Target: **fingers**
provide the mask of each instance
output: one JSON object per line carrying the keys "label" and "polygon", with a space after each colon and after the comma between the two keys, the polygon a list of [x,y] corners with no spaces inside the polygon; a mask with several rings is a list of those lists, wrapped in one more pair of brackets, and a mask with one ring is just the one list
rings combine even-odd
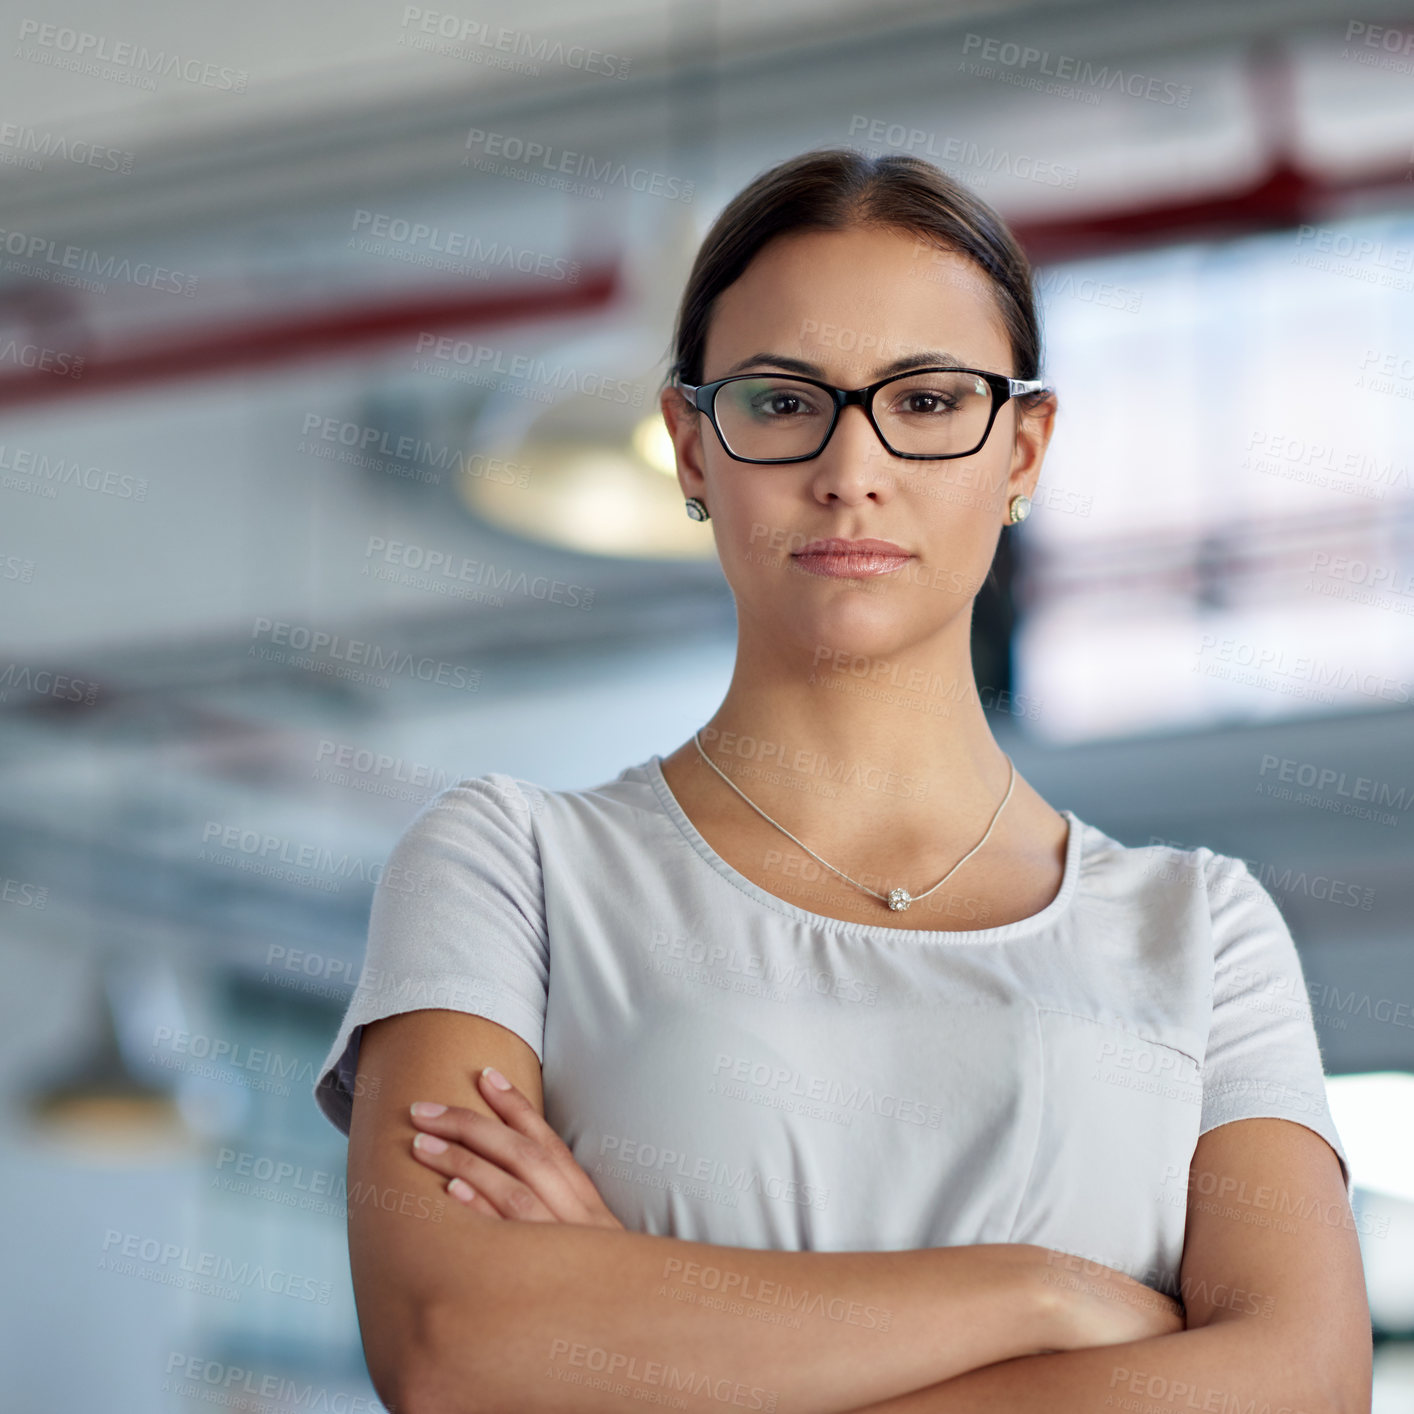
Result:
{"label": "fingers", "polygon": [[555,1217],[526,1185],[497,1165],[460,1144],[427,1132],[419,1132],[413,1140],[412,1153],[419,1162],[448,1179],[447,1192],[466,1207],[489,1216],[527,1221],[556,1221]]}
{"label": "fingers", "polygon": [[[588,1220],[577,1186],[571,1184],[561,1162],[545,1145],[502,1122],[463,1107],[413,1106],[412,1121],[421,1132],[468,1152],[466,1158],[452,1156],[469,1171],[447,1170],[449,1177],[461,1175],[474,1190],[482,1191],[506,1218],[583,1223]],[[434,1167],[448,1163],[445,1151],[429,1151],[419,1145],[414,1151],[418,1158]],[[440,1112],[431,1116],[418,1110],[437,1107]]]}
{"label": "fingers", "polygon": [[[484,1067],[477,1077],[479,1091],[496,1112],[508,1125],[539,1143],[558,1170],[562,1181],[583,1207],[591,1213],[603,1208],[602,1198],[564,1141],[531,1102],[494,1067]],[[498,1084],[497,1080],[505,1082],[505,1088]]]}

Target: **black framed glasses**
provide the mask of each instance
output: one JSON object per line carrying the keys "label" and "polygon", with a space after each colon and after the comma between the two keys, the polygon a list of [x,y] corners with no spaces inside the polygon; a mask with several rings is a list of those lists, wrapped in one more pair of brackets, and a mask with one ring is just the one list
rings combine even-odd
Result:
{"label": "black framed glasses", "polygon": [[[834,431],[841,410],[853,403],[861,406],[884,447],[897,458],[939,461],[973,454],[983,446],[1002,405],[1012,397],[1053,389],[1041,380],[1022,380],[991,371],[952,367],[927,367],[889,376],[865,387],[848,390],[805,376],[770,373],[742,373],[696,386],[672,379],[696,409],[708,415],[727,454],[738,462],[783,463],[810,460],[823,450]],[[877,399],[887,389],[883,404]]]}

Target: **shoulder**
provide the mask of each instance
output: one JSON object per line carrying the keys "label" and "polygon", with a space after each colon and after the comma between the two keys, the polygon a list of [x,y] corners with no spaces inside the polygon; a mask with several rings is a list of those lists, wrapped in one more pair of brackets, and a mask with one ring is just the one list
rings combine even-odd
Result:
{"label": "shoulder", "polygon": [[1181,922],[1186,932],[1201,924],[1206,932],[1215,862],[1222,858],[1207,846],[1187,844],[1152,834],[1144,843],[1126,844],[1097,826],[1071,815],[1073,826],[1079,830],[1080,890],[1088,902],[1144,918],[1151,917],[1170,925]]}
{"label": "shoulder", "polygon": [[1273,897],[1245,858],[1216,851],[1212,847],[1151,835],[1144,844],[1127,845],[1092,824],[1076,820],[1082,831],[1084,870],[1092,892],[1107,893],[1138,903],[1151,900],[1171,903],[1176,892],[1205,907],[1211,922],[1224,926],[1259,915],[1269,924],[1282,918]]}
{"label": "shoulder", "polygon": [[389,856],[389,864],[410,872],[434,868],[437,862],[469,851],[498,846],[527,853],[533,841],[534,820],[544,809],[544,794],[532,783],[497,771],[476,778],[465,778],[444,788],[425,802],[399,832]]}
{"label": "shoulder", "polygon": [[453,823],[481,820],[525,827],[544,812],[548,791],[536,783],[505,773],[492,771],[476,777],[467,777],[445,787],[422,807],[412,824],[431,818]]}
{"label": "shoulder", "polygon": [[400,856],[443,855],[472,847],[515,850],[538,859],[545,839],[554,832],[580,827],[583,832],[609,820],[618,810],[651,802],[654,793],[644,766],[626,767],[615,779],[585,788],[552,788],[507,772],[493,771],[456,781],[425,802],[401,832],[394,849]]}

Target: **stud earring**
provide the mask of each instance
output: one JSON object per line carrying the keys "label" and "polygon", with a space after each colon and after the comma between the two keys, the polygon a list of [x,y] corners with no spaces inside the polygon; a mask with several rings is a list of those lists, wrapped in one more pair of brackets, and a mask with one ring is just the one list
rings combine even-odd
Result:
{"label": "stud earring", "polygon": [[1032,505],[1031,499],[1021,493],[1011,499],[1009,511],[1010,522],[1014,524],[1024,520],[1029,515]]}
{"label": "stud earring", "polygon": [[699,497],[694,496],[687,499],[685,503],[685,510],[690,519],[700,522],[705,521],[710,518],[706,505]]}

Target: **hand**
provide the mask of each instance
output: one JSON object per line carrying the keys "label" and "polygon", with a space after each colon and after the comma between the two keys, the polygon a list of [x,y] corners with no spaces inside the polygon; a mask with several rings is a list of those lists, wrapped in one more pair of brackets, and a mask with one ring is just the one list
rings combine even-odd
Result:
{"label": "hand", "polygon": [[[422,1101],[412,1107],[412,1121],[420,1132],[414,1140],[413,1154],[421,1163],[448,1178],[448,1193],[481,1215],[523,1221],[555,1222],[623,1229],[569,1149],[531,1103],[513,1085],[503,1090],[491,1083],[484,1069],[477,1077],[480,1093],[501,1120],[493,1119],[468,1108],[437,1106]],[[437,1114],[419,1113],[419,1109],[439,1109]]]}
{"label": "hand", "polygon": [[1052,1334],[1056,1349],[1065,1350],[1122,1343],[1176,1333],[1185,1329],[1184,1309],[1179,1302],[1110,1267],[1047,1248],[1042,1281],[1051,1291],[1052,1311],[1056,1319]]}

